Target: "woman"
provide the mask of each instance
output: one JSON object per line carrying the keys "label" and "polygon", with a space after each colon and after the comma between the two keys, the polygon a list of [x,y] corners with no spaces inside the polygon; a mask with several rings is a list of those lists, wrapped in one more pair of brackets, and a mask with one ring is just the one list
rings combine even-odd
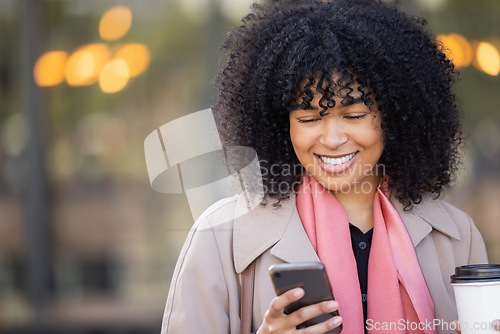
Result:
{"label": "woman", "polygon": [[[454,296],[448,279],[456,266],[487,261],[484,243],[469,216],[437,198],[442,190],[452,182],[458,160],[461,142],[460,113],[450,86],[456,76],[453,65],[424,28],[424,22],[374,0],[294,0],[271,5],[255,5],[240,27],[231,32],[223,46],[228,52],[228,60],[217,79],[218,95],[214,109],[225,145],[249,146],[256,150],[264,173],[262,179],[266,195],[262,205],[244,215],[246,199],[237,197],[218,202],[206,211],[193,227],[182,251],[174,273],[163,321],[163,333],[238,333],[240,324],[240,275],[252,261],[256,265],[253,316],[253,330],[260,334],[306,332],[295,328],[304,320],[339,309],[340,316],[308,328],[306,333],[324,333],[343,324],[343,333],[404,333],[409,332],[446,333],[454,329],[452,321],[457,318]],[[322,261],[325,265],[336,300],[308,306],[286,316],[283,311],[286,305],[303,297],[303,290],[298,287],[276,298],[268,272],[269,266],[277,262]]]}

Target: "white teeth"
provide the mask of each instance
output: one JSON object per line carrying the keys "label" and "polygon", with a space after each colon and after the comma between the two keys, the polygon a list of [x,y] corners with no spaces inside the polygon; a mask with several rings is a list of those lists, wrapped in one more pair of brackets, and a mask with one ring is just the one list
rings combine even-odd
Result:
{"label": "white teeth", "polygon": [[350,160],[354,157],[356,153],[351,153],[353,154],[350,154],[341,158],[331,158],[320,156],[319,156],[322,161],[323,162],[327,164],[334,165],[338,165],[343,164]]}

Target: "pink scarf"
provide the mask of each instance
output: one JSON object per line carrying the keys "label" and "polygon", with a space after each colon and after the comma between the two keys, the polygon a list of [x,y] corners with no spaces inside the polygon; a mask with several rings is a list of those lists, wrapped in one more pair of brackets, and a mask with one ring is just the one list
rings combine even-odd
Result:
{"label": "pink scarf", "polygon": [[[431,326],[425,324],[432,324],[435,314],[433,302],[418,261],[414,247],[406,229],[396,209],[379,187],[374,197],[374,227],[368,267],[367,316],[368,333],[417,333],[434,334],[438,332]],[[348,218],[346,212],[331,193],[316,181],[313,177],[306,174],[298,190],[297,199],[297,209],[305,230],[322,263],[325,265],[335,298],[339,304],[339,312],[343,320],[342,334],[362,334],[364,330],[361,296],[355,258],[352,249]]]}

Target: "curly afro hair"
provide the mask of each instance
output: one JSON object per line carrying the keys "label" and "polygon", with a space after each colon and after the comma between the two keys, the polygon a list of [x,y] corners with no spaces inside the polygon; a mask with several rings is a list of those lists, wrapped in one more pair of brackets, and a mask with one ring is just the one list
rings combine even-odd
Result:
{"label": "curly afro hair", "polygon": [[453,64],[445,55],[433,36],[424,29],[425,20],[409,16],[392,6],[373,0],[294,0],[269,4],[253,4],[251,13],[244,18],[241,26],[230,32],[222,46],[228,53],[228,60],[216,78],[217,97],[213,108],[224,144],[253,147],[257,152],[262,168],[273,168],[273,173],[264,173],[263,181],[267,195],[279,199],[288,197],[303,170],[289,166],[300,166],[291,143],[289,132],[289,111],[294,108],[308,109],[312,94],[309,87],[322,80],[324,108],[331,107],[332,96],[340,91],[348,92],[341,98],[351,98],[350,93],[355,89],[362,93],[363,102],[370,107],[376,105],[381,110],[385,149],[379,162],[383,166],[398,199],[407,208],[420,202],[424,193],[429,192],[438,197],[442,189],[451,183],[459,161],[462,138],[460,111],[451,87],[456,75]]}

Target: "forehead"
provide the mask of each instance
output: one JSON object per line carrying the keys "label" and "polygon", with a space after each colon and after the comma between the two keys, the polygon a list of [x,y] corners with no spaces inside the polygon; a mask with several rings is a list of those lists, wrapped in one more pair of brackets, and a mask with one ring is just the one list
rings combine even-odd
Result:
{"label": "forehead", "polygon": [[288,112],[299,109],[304,110],[318,109],[321,115],[325,115],[328,110],[336,107],[349,106],[355,104],[363,104],[371,111],[375,112],[381,108],[375,98],[375,93],[363,82],[359,76],[355,75],[348,71],[340,72],[333,71],[332,73],[324,72],[318,72],[317,74],[303,77],[299,82],[292,94],[290,101],[287,107]]}
{"label": "forehead", "polygon": [[364,95],[370,95],[370,92],[367,86],[360,83],[361,80],[355,76],[349,73],[342,75],[335,73],[331,75],[325,74],[318,74],[302,78],[295,89],[295,97],[303,97],[307,95],[321,95],[333,98],[338,98],[343,99],[351,97],[352,98],[358,98]]}
{"label": "forehead", "polygon": [[350,73],[345,73],[342,75],[336,73],[329,75],[324,73],[303,78],[295,89],[289,110],[302,109],[302,110],[315,109],[319,106],[322,114],[327,110],[336,106],[346,106],[356,104],[364,104],[371,110],[379,109],[377,108],[373,94],[366,85],[364,85],[360,79]]}

